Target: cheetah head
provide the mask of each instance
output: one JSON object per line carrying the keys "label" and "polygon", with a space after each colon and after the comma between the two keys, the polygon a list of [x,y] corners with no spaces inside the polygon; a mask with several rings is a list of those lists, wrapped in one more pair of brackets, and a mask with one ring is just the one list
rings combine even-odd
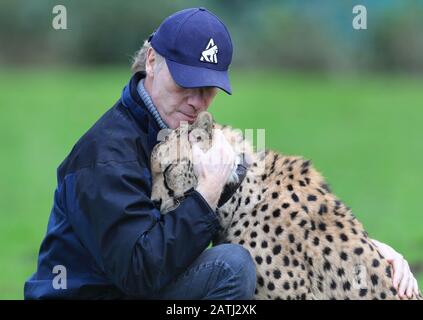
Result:
{"label": "cheetah head", "polygon": [[[196,187],[197,183],[197,178],[194,173],[192,158],[192,143],[195,142],[205,153],[212,145],[213,130],[220,126],[215,124],[210,113],[206,112],[202,112],[198,116],[195,122],[191,126],[186,122],[182,122],[179,128],[171,131],[162,142],[158,143],[153,149],[151,157],[151,166],[153,186],[151,198],[160,208],[161,213],[163,214],[175,208],[179,203],[179,199],[183,198],[184,194],[189,190]],[[238,135],[229,135],[224,133],[229,142],[233,146],[243,138]],[[227,184],[236,183],[238,176],[234,170],[233,174],[229,178]],[[242,152],[237,152],[238,148],[233,148],[238,156]],[[239,162],[240,157],[237,157]],[[233,131],[226,131],[228,133]]]}

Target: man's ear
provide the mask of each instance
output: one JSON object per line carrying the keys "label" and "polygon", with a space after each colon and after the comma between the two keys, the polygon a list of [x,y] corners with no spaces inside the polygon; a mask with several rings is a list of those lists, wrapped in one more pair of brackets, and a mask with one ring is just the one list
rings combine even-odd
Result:
{"label": "man's ear", "polygon": [[151,47],[149,48],[148,49],[146,55],[146,62],[145,69],[148,77],[154,78],[154,68],[156,61],[156,57],[154,49]]}
{"label": "man's ear", "polygon": [[204,130],[210,135],[212,134],[213,124],[213,119],[212,115],[208,112],[206,111],[202,111],[197,117],[197,118],[193,124],[194,129],[195,128],[199,128]]}

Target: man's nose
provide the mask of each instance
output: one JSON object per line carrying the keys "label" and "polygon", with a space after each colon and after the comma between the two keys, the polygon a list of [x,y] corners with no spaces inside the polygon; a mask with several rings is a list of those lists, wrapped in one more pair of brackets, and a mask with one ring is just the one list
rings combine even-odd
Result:
{"label": "man's nose", "polygon": [[188,100],[188,104],[194,108],[196,110],[200,110],[206,107],[206,103],[205,98],[203,94],[201,89],[197,88],[193,88],[195,89],[191,89],[190,95]]}

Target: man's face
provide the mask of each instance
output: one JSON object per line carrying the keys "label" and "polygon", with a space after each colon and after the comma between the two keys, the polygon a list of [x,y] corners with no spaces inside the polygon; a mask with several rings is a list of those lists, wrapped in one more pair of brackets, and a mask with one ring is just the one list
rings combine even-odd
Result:
{"label": "man's face", "polygon": [[152,68],[153,74],[147,71],[147,78],[145,84],[148,91],[163,120],[167,123],[170,128],[174,129],[179,127],[181,121],[186,121],[192,124],[200,112],[207,110],[217,93],[217,88],[213,87],[195,88],[190,89],[180,87],[173,79],[168,69],[166,62],[162,61],[158,67]]}

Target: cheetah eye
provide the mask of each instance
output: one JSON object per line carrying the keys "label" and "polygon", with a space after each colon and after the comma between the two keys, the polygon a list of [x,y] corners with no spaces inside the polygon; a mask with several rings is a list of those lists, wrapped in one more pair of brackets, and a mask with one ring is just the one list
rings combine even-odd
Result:
{"label": "cheetah eye", "polygon": [[172,162],[171,164],[168,165],[163,172],[164,180],[164,184],[167,190],[169,190],[173,195],[173,190],[174,189],[170,188],[168,181],[168,175],[170,171],[173,166]]}
{"label": "cheetah eye", "polygon": [[201,141],[201,136],[194,133],[191,133],[188,137],[188,141],[192,143],[193,142],[197,142]]}
{"label": "cheetah eye", "polygon": [[167,173],[172,165],[172,163],[170,163],[170,164],[166,166],[167,167],[163,170],[163,174],[166,176]]}

